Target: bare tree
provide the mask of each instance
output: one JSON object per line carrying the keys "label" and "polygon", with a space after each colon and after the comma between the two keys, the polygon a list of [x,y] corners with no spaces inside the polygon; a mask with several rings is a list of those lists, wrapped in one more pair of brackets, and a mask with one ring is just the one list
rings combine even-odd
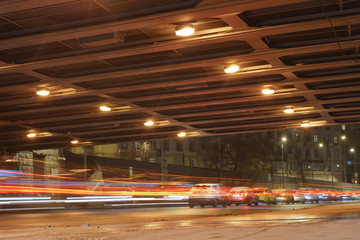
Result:
{"label": "bare tree", "polygon": [[141,158],[142,161],[150,161],[150,158],[155,157],[155,152],[151,143],[149,142],[142,142],[139,148],[136,148],[136,155]]}

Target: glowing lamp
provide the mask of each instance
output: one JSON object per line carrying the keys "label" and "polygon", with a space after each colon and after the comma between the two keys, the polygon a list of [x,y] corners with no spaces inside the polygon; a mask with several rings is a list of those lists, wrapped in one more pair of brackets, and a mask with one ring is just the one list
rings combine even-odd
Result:
{"label": "glowing lamp", "polygon": [[46,96],[50,94],[50,92],[48,88],[39,88],[36,90],[36,94],[40,96]]}
{"label": "glowing lamp", "polygon": [[179,137],[185,137],[186,135],[186,133],[185,132],[181,132],[176,135]]}
{"label": "glowing lamp", "polygon": [[230,73],[234,73],[238,71],[239,71],[240,68],[239,65],[235,64],[231,64],[226,66],[225,65],[224,72],[229,74]]}
{"label": "glowing lamp", "polygon": [[266,87],[268,88],[263,88],[262,90],[262,94],[266,95],[270,95],[275,93],[275,92],[274,88],[270,87]]}
{"label": "glowing lamp", "polygon": [[195,29],[193,25],[191,24],[186,24],[184,25],[178,25],[175,29],[175,34],[178,36],[189,36],[194,34],[195,33]]}
{"label": "glowing lamp", "polygon": [[103,111],[111,111],[111,108],[107,106],[103,105],[104,106],[100,106],[100,110]]}
{"label": "glowing lamp", "polygon": [[151,120],[148,121],[143,124],[146,126],[153,126],[154,124],[155,123]]}

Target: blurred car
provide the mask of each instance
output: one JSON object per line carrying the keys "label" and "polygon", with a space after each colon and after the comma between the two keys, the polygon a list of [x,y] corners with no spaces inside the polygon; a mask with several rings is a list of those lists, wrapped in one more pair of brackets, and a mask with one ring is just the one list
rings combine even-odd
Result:
{"label": "blurred car", "polygon": [[225,207],[226,205],[225,195],[226,195],[225,187],[223,185],[219,184],[207,183],[203,183],[205,184],[197,184],[192,187],[189,194],[189,207],[192,208],[196,205],[200,205],[201,207],[205,207],[205,205],[210,205],[216,208],[219,203]]}
{"label": "blurred car", "polygon": [[247,187],[233,187],[226,195],[226,202],[228,206],[232,206],[230,205],[234,203],[238,206],[240,204],[246,204],[249,206],[251,206],[251,204],[255,204],[253,205],[258,206],[259,200],[259,196],[255,193],[254,193],[252,189]]}
{"label": "blurred car", "polygon": [[274,195],[270,189],[266,188],[253,188],[253,192],[259,196],[259,202],[263,202],[269,204],[277,204],[276,196]]}
{"label": "blurred car", "polygon": [[304,194],[299,191],[293,190],[291,190],[291,192],[294,198],[294,202],[301,203],[303,203],[303,205],[306,201]]}
{"label": "blurred car", "polygon": [[286,189],[281,188],[277,189],[273,189],[272,191],[275,196],[276,196],[276,200],[277,202],[281,202],[291,204],[289,203],[294,204],[295,200],[294,201],[294,197],[290,191]]}
{"label": "blurred car", "polygon": [[355,199],[354,194],[350,193],[352,192],[345,191],[343,192],[341,192],[338,194],[341,199],[339,200],[353,200]]}
{"label": "blurred car", "polygon": [[303,194],[306,201],[309,202],[314,203],[314,202],[318,203],[319,202],[319,198],[317,193],[313,190],[308,188],[302,188],[298,190]]}
{"label": "blurred car", "polygon": [[341,196],[337,191],[331,190],[318,190],[317,194],[320,201],[335,201],[342,200]]}

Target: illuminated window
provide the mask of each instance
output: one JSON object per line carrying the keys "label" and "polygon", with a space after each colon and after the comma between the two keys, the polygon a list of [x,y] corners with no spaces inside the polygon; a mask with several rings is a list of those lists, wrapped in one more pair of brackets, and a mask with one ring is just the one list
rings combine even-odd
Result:
{"label": "illuminated window", "polygon": [[318,135],[314,134],[313,138],[314,136],[314,142],[318,142]]}

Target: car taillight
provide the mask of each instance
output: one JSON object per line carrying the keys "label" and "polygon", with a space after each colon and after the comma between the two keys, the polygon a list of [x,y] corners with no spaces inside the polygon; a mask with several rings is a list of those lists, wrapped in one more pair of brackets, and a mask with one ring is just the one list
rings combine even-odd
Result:
{"label": "car taillight", "polygon": [[225,195],[230,196],[232,195],[232,193],[228,193]]}

